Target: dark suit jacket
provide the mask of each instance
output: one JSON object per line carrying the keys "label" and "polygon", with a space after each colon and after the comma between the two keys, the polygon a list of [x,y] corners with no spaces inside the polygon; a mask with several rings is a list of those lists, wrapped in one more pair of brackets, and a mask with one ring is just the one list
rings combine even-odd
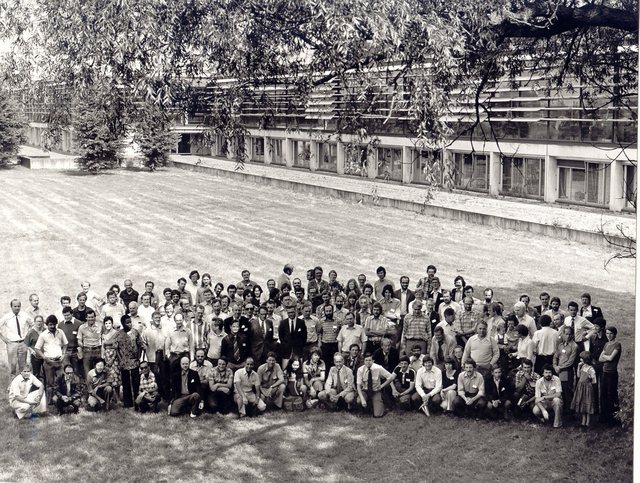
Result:
{"label": "dark suit jacket", "polygon": [[385,363],[385,359],[384,354],[382,348],[375,350],[372,356],[375,363],[380,365],[384,367],[387,371],[392,372],[399,363],[399,353],[397,349],[391,347],[387,358],[389,362]]}
{"label": "dark suit jacket", "polygon": [[[602,311],[599,307],[591,305],[591,310],[592,316],[586,318],[589,322],[593,322],[596,318],[600,317],[604,317]],[[580,311],[580,312],[581,317],[583,313],[583,309],[581,306]]]}
{"label": "dark suit jacket", "polygon": [[[245,316],[240,316],[239,320],[240,326],[239,333],[244,334],[250,342],[251,336],[251,322]],[[233,321],[233,317],[229,317],[223,321],[224,329],[227,334],[231,333],[230,327]]]}
{"label": "dark suit jacket", "polygon": [[252,335],[250,347],[251,347],[251,352],[257,363],[258,362],[262,362],[266,357],[267,353],[276,349],[276,346],[274,338],[274,334],[273,321],[268,318],[265,320],[266,332],[262,330],[261,322],[255,317],[251,322],[251,329]]}
{"label": "dark suit jacket", "polygon": [[485,380],[485,396],[488,401],[503,400],[510,400],[513,396],[513,389],[507,378],[503,376],[500,381],[500,385],[496,386],[495,382],[490,374]]}
{"label": "dark suit jacket", "polygon": [[362,355],[359,355],[355,360],[351,360],[350,356],[345,357],[344,360],[344,366],[349,368],[353,372],[354,380],[355,382],[357,375],[357,369],[364,364]]}
{"label": "dark suit jacket", "polygon": [[[415,298],[414,291],[410,290],[412,289],[407,289],[407,309],[408,311],[408,306]],[[401,300],[401,289],[399,289],[394,292],[393,297],[399,300]]]}
{"label": "dark suit jacket", "polygon": [[82,394],[82,384],[77,376],[73,375],[71,381],[71,390],[72,391],[68,392],[64,374],[60,374],[56,379],[55,384],[55,395],[59,397],[64,396],[70,397],[74,399],[80,398]]}
{"label": "dark suit jacket", "polygon": [[307,332],[306,325],[303,319],[299,318],[295,319],[294,331],[291,334],[290,327],[290,322],[288,318],[280,321],[279,332],[279,338],[280,342],[279,353],[281,358],[289,358],[293,355],[302,356],[307,337]]}
{"label": "dark suit jacket", "polygon": [[[172,401],[180,397],[181,397],[182,375],[182,369],[179,368],[171,374],[171,387]],[[190,369],[189,368],[187,378],[187,386],[190,394],[199,393],[202,397],[201,390],[201,385],[199,375],[197,371]]]}
{"label": "dark suit jacket", "polygon": [[250,354],[251,350],[251,346],[245,334],[239,332],[237,335],[240,354],[240,359],[236,360],[234,357],[234,336],[230,333],[224,337],[221,343],[221,355],[225,357],[230,362],[236,364],[243,363]]}

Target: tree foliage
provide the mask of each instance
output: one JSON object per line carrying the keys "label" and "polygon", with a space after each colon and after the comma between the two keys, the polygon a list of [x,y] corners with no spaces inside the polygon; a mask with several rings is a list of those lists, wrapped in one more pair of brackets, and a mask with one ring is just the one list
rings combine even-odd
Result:
{"label": "tree foliage", "polygon": [[[171,107],[208,114],[206,125],[232,139],[244,130],[240,115],[243,103],[258,103],[265,108],[262,123],[267,128],[282,111],[260,90],[266,85],[279,85],[303,104],[317,88],[338,82],[345,88],[338,118],[338,132],[367,138],[368,118],[384,100],[390,112],[403,112],[411,121],[410,131],[428,147],[441,147],[444,139],[453,135],[492,136],[481,121],[492,116],[487,94],[498,78],[514,79],[526,72],[550,88],[590,85],[581,91],[581,104],[586,111],[614,103],[636,121],[638,18],[638,3],[631,0],[582,1],[566,0],[386,0],[179,0],[168,2],[157,0],[10,0],[1,17],[5,35],[13,43],[15,55],[8,58],[7,75],[19,80],[18,72],[33,72],[42,78],[63,83],[80,92],[99,82],[105,89],[122,91],[130,104],[141,98],[165,110]],[[475,100],[475,121],[459,133],[447,117],[464,98]],[[222,81],[230,77],[236,80],[232,85]]]}
{"label": "tree foliage", "polygon": [[133,139],[137,145],[144,159],[145,166],[153,171],[159,166],[164,166],[168,160],[169,154],[179,141],[179,135],[171,131],[171,121],[161,109],[154,105],[146,105],[138,108],[138,115],[134,118],[138,120],[135,123]]}
{"label": "tree foliage", "polygon": [[6,90],[0,86],[0,166],[5,166],[17,155],[19,146],[25,139],[24,133],[26,126],[22,115],[19,108]]}
{"label": "tree foliage", "polygon": [[102,170],[114,168],[120,165],[121,151],[123,147],[123,140],[126,134],[125,124],[121,116],[123,109],[116,99],[101,97],[99,93],[94,91],[94,95],[83,97],[74,108],[73,124],[76,143],[80,151],[80,155],[77,161],[80,168],[95,174]]}

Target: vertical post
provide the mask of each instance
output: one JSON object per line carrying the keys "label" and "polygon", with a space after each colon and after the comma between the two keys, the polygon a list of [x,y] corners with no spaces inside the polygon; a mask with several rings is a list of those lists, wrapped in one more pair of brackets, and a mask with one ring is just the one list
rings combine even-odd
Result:
{"label": "vertical post", "polygon": [[492,196],[497,196],[500,194],[501,184],[501,160],[500,153],[496,152],[490,152],[489,159],[489,194]]}
{"label": "vertical post", "polygon": [[411,147],[405,146],[402,149],[402,184],[409,184],[412,182],[413,166],[413,159]]}
{"label": "vertical post", "polygon": [[371,179],[375,179],[378,174],[378,150],[379,149],[375,148],[368,152],[367,159],[367,163],[368,177]]}
{"label": "vertical post", "polygon": [[309,165],[311,171],[317,171],[319,166],[318,151],[318,141],[311,140],[309,145],[310,149],[310,154]]}
{"label": "vertical post", "polygon": [[236,140],[230,137],[227,141],[227,150],[226,155],[227,159],[232,160],[234,159],[235,150]]}
{"label": "vertical post", "polygon": [[253,137],[248,135],[244,135],[245,151],[245,161],[252,161],[253,159]]}
{"label": "vertical post", "polygon": [[625,205],[625,193],[624,170],[624,166],[621,160],[613,160],[610,165],[609,207],[610,211],[622,211]]}
{"label": "vertical post", "polygon": [[544,200],[545,202],[552,203],[558,199],[558,171],[557,160],[554,156],[545,155],[545,177]]}
{"label": "vertical post", "polygon": [[337,165],[336,170],[338,175],[344,175],[345,171],[345,147],[343,142],[337,142]]}
{"label": "vertical post", "polygon": [[285,163],[287,167],[293,167],[294,163],[294,140],[290,139],[291,138],[286,138],[283,143],[283,155],[285,158]]}
{"label": "vertical post", "polygon": [[273,153],[273,147],[271,138],[267,136],[264,136],[264,161],[265,165],[268,165],[272,163]]}

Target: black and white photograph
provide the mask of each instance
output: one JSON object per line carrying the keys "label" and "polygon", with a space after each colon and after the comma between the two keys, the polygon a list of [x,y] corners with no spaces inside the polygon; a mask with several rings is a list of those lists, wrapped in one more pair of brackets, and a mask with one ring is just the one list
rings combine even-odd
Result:
{"label": "black and white photograph", "polygon": [[517,482],[633,482],[637,295],[636,250],[637,235],[639,3],[631,0],[0,0],[0,428],[0,482],[284,482],[288,481]]}

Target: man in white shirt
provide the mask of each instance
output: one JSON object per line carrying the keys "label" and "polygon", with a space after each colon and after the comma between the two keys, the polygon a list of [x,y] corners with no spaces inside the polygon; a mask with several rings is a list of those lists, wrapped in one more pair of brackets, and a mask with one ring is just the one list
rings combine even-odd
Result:
{"label": "man in white shirt", "polygon": [[551,317],[548,315],[542,315],[539,320],[541,327],[542,328],[534,333],[532,339],[534,346],[534,352],[536,355],[534,369],[536,373],[540,374],[545,365],[553,363],[553,357],[555,353],[559,335],[558,331],[551,327]]}
{"label": "man in white shirt", "polygon": [[461,310],[461,305],[451,299],[451,292],[448,290],[443,290],[442,295],[442,302],[438,310],[439,314],[441,320],[444,320],[445,316],[444,312],[448,308],[452,308],[456,314]]}
{"label": "man in white shirt", "polygon": [[533,414],[544,422],[549,421],[549,410],[553,410],[554,414],[554,428],[558,428],[562,426],[562,387],[561,382],[558,376],[553,375],[553,367],[548,365],[543,368],[543,376],[536,381],[535,392],[535,405],[533,409]]}
{"label": "man in white shirt", "polygon": [[440,369],[434,365],[433,359],[429,356],[424,356],[422,363],[422,367],[417,371],[415,389],[422,400],[422,404],[419,409],[423,411],[429,417],[434,408],[439,407],[442,402],[440,394],[442,387],[442,374]]}
{"label": "man in white shirt", "polygon": [[525,302],[517,302],[513,308],[515,314],[518,320],[518,323],[524,325],[529,331],[530,336],[535,333],[537,329],[534,319],[530,315],[526,313],[527,308]]}
{"label": "man in white shirt", "polygon": [[54,385],[58,372],[62,367],[63,356],[66,352],[68,341],[63,331],[57,329],[58,325],[58,319],[53,315],[49,315],[46,320],[46,325],[48,330],[42,332],[39,336],[34,349],[37,355],[44,360],[44,368],[47,396],[47,400],[50,401],[53,393]]}
{"label": "man in white shirt", "polygon": [[[46,399],[44,396],[44,385],[31,372],[31,366],[25,365],[22,369],[21,373],[14,378],[11,383],[9,389],[9,402],[10,406],[15,412],[18,419],[27,418],[35,414],[39,415],[46,412]],[[30,391],[33,386],[37,388],[35,391]]]}
{"label": "man in white shirt", "polygon": [[155,312],[155,308],[151,304],[151,295],[146,293],[141,296],[141,300],[142,304],[137,309],[137,313],[145,326],[150,328],[153,314]]}
{"label": "man in white shirt", "polygon": [[21,311],[21,302],[14,298],[10,303],[11,311],[4,315],[0,320],[0,338],[6,345],[8,363],[11,377],[13,378],[20,374],[27,361],[27,348],[23,341],[31,327],[31,320],[27,314]]}

